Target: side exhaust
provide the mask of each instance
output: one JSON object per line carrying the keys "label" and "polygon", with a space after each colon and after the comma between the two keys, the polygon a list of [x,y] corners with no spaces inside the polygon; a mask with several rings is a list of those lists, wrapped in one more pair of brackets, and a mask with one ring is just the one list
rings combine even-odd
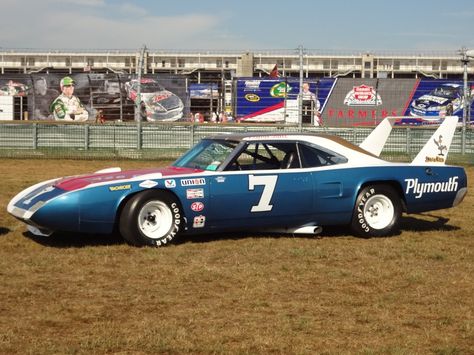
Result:
{"label": "side exhaust", "polygon": [[269,229],[266,231],[271,232],[277,233],[292,234],[312,234],[314,235],[319,234],[323,231],[321,226],[303,226],[305,227],[291,228],[285,228]]}

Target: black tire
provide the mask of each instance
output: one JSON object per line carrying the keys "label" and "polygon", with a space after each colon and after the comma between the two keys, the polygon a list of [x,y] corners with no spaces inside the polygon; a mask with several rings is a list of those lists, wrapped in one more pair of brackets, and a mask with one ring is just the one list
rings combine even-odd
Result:
{"label": "black tire", "polygon": [[166,245],[173,240],[180,230],[182,221],[182,212],[179,203],[173,195],[164,191],[148,190],[134,196],[129,200],[126,203],[120,214],[119,225],[119,231],[123,238],[132,245],[141,246],[153,246],[157,247]]}
{"label": "black tire", "polygon": [[375,237],[386,236],[394,234],[398,231],[400,218],[402,213],[402,206],[400,196],[394,188],[388,185],[370,185],[365,187],[360,191],[356,200],[351,223],[351,228],[356,235],[363,237]]}

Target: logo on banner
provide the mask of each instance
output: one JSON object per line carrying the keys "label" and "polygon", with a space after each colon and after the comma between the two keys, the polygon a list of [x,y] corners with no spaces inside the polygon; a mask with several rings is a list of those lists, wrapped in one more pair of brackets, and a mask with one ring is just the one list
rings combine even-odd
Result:
{"label": "logo on banner", "polygon": [[274,85],[270,90],[270,95],[273,97],[279,98],[283,98],[287,96],[287,94],[291,92],[292,90],[291,86],[288,83],[282,82],[279,83]]}
{"label": "logo on banner", "polygon": [[256,102],[260,101],[260,97],[256,94],[250,93],[245,95],[245,99],[250,102]]}
{"label": "logo on banner", "polygon": [[362,106],[369,105],[374,106],[374,105],[378,106],[382,105],[382,100],[379,94],[375,90],[372,86],[360,85],[361,86],[356,86],[349,92],[347,94],[344,100],[344,104],[348,106]]}

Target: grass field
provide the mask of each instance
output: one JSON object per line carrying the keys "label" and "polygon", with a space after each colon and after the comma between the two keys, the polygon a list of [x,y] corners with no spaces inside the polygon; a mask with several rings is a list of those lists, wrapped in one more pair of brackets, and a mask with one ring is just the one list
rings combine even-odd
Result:
{"label": "grass field", "polygon": [[27,233],[24,225],[7,214],[6,205],[13,195],[33,183],[58,176],[79,174],[117,165],[127,168],[157,165],[152,162],[123,161],[118,163],[106,161],[20,160],[0,160],[0,339],[0,354],[149,354],[160,353],[224,354],[228,353],[249,354],[271,353],[282,354],[474,354],[474,196],[474,167],[467,167],[470,191],[461,205],[456,208],[419,215],[405,215],[402,220],[402,234],[388,238],[357,239],[342,229],[326,229],[319,237],[302,237],[238,234],[186,238],[175,244],[160,249],[130,247],[116,237],[75,235],[65,235],[51,239],[35,238]]}

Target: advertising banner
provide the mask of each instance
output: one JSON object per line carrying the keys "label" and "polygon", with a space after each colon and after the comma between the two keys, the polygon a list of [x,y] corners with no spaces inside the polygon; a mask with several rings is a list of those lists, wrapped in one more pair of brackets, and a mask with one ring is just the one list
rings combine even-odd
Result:
{"label": "advertising banner", "polygon": [[[412,96],[406,106],[404,116],[410,116],[413,118],[404,118],[401,123],[406,124],[427,124],[438,123],[447,115],[457,115],[462,123],[464,104],[464,84],[462,81],[446,80],[422,79],[417,82],[412,93]],[[468,112],[467,122],[472,122],[473,118],[471,114],[474,103],[471,101]],[[468,96],[471,95],[474,84],[468,82]]]}
{"label": "advertising banner", "polygon": [[21,102],[25,107],[26,117],[31,120],[62,120],[66,121],[117,120],[135,120],[135,107],[138,108],[140,118],[151,122],[160,121],[174,121],[182,118],[189,108],[189,97],[187,89],[187,80],[186,76],[168,75],[142,75],[140,85],[136,75],[92,73],[88,74],[84,73],[67,75],[53,73],[34,74],[0,75],[0,96],[10,96],[24,98]]}
{"label": "advertising banner", "polygon": [[[298,123],[298,101],[299,87],[300,83],[298,78],[242,78],[237,79],[235,114],[237,120],[251,122],[275,122]],[[311,108],[307,110],[308,115],[312,114],[317,115],[323,107],[335,81],[334,79],[322,79],[320,80],[306,80],[304,86],[308,91],[303,100],[308,99],[307,101],[312,101]]]}

